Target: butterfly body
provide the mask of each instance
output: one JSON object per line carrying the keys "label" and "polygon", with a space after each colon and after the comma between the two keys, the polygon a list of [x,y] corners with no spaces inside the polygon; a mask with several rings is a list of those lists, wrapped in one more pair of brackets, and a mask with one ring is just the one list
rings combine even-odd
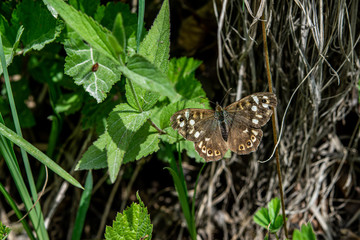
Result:
{"label": "butterfly body", "polygon": [[215,110],[205,109],[184,109],[177,112],[170,118],[172,127],[176,130],[186,139],[194,142],[196,151],[207,161],[213,161],[221,159],[228,149],[238,154],[247,154],[256,150],[261,140],[263,134],[260,128],[267,123],[273,112],[271,108],[277,106],[277,100],[275,94],[271,93],[255,93],[231,104],[224,108],[217,104]]}

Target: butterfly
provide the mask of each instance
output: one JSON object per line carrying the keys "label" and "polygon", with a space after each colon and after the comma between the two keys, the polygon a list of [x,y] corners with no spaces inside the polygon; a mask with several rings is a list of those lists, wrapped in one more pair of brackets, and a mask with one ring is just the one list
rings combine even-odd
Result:
{"label": "butterfly", "polygon": [[215,111],[210,109],[200,109],[190,108],[181,110],[172,115],[170,119],[172,128],[178,131],[179,134],[188,140],[194,142],[195,148],[199,155],[207,161],[215,161],[223,158],[228,149],[240,155],[248,154],[256,150],[260,143],[263,133],[260,128],[268,122],[273,112],[272,108],[275,108],[277,104],[277,99],[274,93],[266,92],[261,92],[250,95],[223,108],[217,103]]}

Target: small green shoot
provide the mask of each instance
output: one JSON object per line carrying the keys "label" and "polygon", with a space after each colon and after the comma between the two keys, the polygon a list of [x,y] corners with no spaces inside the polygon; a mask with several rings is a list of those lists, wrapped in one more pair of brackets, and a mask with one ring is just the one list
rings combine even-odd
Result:
{"label": "small green shoot", "polygon": [[293,240],[316,240],[316,236],[313,230],[311,223],[307,223],[309,224],[303,224],[300,231],[296,229],[293,234]]}
{"label": "small green shoot", "polygon": [[277,198],[273,198],[268,205],[268,209],[263,207],[261,209],[256,212],[253,218],[255,222],[266,229],[271,233],[277,233],[283,225],[283,221],[282,214],[279,214],[280,206],[280,200]]}

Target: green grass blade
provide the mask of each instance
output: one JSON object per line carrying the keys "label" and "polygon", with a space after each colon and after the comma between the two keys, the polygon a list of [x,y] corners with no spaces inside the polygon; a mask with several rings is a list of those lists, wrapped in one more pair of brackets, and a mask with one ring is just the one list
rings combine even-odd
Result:
{"label": "green grass blade", "polygon": [[[16,204],[11,197],[2,184],[0,182],[0,191],[15,213],[18,218],[21,219],[23,216]],[[29,225],[25,219],[24,218],[21,222],[28,236],[31,240],[35,240],[35,238]]]}
{"label": "green grass blade", "polygon": [[86,179],[84,192],[82,194],[79,206],[77,213],[75,222],[72,235],[72,240],[76,240],[81,239],[81,235],[82,233],[85,220],[89,205],[90,205],[91,195],[93,187],[93,182],[92,173],[93,172],[89,171]]}
{"label": "green grass blade", "polygon": [[23,148],[31,155],[50,169],[65,180],[72,184],[73,185],[82,189],[84,189],[83,188],[79,182],[52,160],[38,149],[21,137],[1,123],[0,124],[0,134],[1,134],[20,147]]}
{"label": "green grass blade", "polygon": [[146,0],[140,0],[138,3],[138,16],[137,33],[136,39],[137,45],[137,51],[138,53],[139,49],[142,33],[144,21],[145,2],[145,1]]}
{"label": "green grass blade", "polygon": [[[13,118],[14,123],[17,134],[14,134],[21,137],[22,135],[20,124],[12,91],[8,73],[6,63],[4,50],[2,42],[2,38],[0,36],[0,57],[7,93],[11,111]],[[30,217],[35,227],[36,232],[39,239],[48,239],[48,235],[44,223],[44,219],[41,210],[40,204],[38,202],[35,207],[36,214],[31,215]],[[30,164],[25,150],[22,148],[20,148],[27,177],[27,181],[30,187],[31,195],[33,199],[37,199],[38,197],[34,180],[31,170]],[[14,161],[18,167],[18,164],[15,158],[10,158],[7,163]],[[27,199],[26,193],[23,197],[22,195],[23,193],[18,189],[21,196],[25,199],[31,201],[31,199]],[[27,209],[30,209],[31,205],[28,204],[26,205]],[[22,28],[19,28],[18,33],[19,35],[19,31],[22,32]],[[15,49],[11,50],[15,52]],[[23,178],[20,176],[21,180]]]}

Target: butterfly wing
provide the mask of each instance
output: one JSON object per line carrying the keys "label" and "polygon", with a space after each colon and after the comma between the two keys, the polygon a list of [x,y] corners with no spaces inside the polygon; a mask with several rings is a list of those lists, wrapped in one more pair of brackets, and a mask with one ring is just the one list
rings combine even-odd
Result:
{"label": "butterfly wing", "polygon": [[264,132],[259,128],[264,126],[269,120],[273,112],[271,107],[276,107],[277,101],[275,94],[271,93],[255,93],[229,105],[225,110],[228,114],[230,124],[228,141],[228,145],[231,151],[241,155],[250,153],[257,150]]}
{"label": "butterfly wing", "polygon": [[228,149],[228,145],[223,139],[221,135],[220,128],[218,127],[213,131],[208,133],[210,134],[203,138],[198,142],[194,142],[195,148],[195,149],[199,154],[202,158],[204,158],[207,162],[211,161],[215,161],[221,159],[225,154]]}
{"label": "butterfly wing", "polygon": [[271,116],[273,112],[271,107],[276,107],[277,103],[276,97],[274,93],[264,92],[256,93],[248,96],[242,99],[231,104],[225,108],[225,111],[228,112],[230,118],[236,120],[235,122],[242,122],[247,125],[255,128],[259,128],[263,126],[267,123]]}
{"label": "butterfly wing", "polygon": [[199,153],[199,155],[207,161],[213,161],[221,159],[227,151],[227,144],[222,138],[218,121],[214,117],[214,111],[206,109],[184,109],[177,112],[171,117],[171,126],[176,130],[186,139],[194,142],[195,146],[195,150]]}
{"label": "butterfly wing", "polygon": [[263,134],[262,130],[259,128],[258,129],[248,126],[244,125],[241,121],[234,120],[232,126],[232,130],[229,132],[228,143],[230,150],[240,155],[244,155],[256,151],[259,145],[262,138]]}
{"label": "butterfly wing", "polygon": [[178,131],[180,135],[181,135],[186,139],[194,142],[198,142],[203,138],[207,131],[212,131],[216,127],[213,123],[214,117],[214,111],[207,109],[197,109],[184,109],[179,111],[172,115],[171,119],[171,125],[173,129]]}

